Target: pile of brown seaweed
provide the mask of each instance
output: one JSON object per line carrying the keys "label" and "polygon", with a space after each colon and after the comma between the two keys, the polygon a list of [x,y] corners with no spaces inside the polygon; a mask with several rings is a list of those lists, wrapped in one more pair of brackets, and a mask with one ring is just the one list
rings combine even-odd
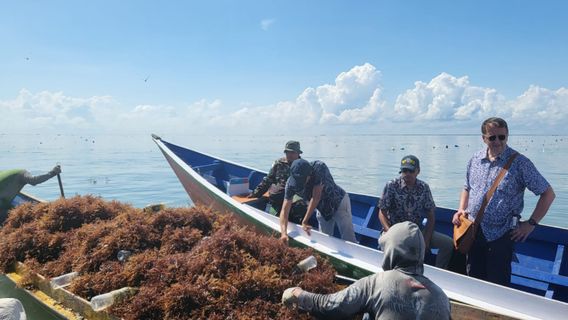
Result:
{"label": "pile of brown seaweed", "polygon": [[[278,239],[260,235],[240,226],[228,215],[219,215],[204,207],[184,208],[167,208],[153,214],[116,201],[107,202],[92,196],[78,196],[47,203],[22,205],[12,210],[0,233],[0,267],[5,272],[17,261],[22,261],[34,271],[47,277],[54,277],[75,271],[80,274],[70,285],[69,290],[86,299],[126,286],[140,288],[135,295],[110,308],[109,312],[124,319],[310,319],[309,315],[285,308],[280,303],[282,291],[291,286],[300,286],[310,291],[324,293],[336,291],[339,287],[333,282],[335,271],[326,260],[318,258],[318,268],[306,273],[293,272],[297,262],[314,253],[308,249],[291,248],[281,244]],[[119,250],[128,250],[133,254],[123,263],[116,258]]]}

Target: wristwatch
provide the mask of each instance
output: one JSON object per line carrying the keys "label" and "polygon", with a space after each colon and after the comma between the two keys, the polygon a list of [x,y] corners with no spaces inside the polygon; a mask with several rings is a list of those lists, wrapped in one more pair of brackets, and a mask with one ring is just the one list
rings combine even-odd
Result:
{"label": "wristwatch", "polygon": [[531,217],[528,221],[529,225],[534,226],[538,225],[538,223],[532,218]]}

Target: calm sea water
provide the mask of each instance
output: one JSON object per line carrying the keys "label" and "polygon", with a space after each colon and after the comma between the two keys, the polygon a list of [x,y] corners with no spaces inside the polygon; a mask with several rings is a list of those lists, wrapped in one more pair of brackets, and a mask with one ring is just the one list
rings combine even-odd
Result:
{"label": "calm sea water", "polygon": [[[473,153],[484,146],[479,135],[464,136],[448,135],[422,135],[274,136],[189,136],[162,136],[167,141],[267,171],[275,158],[282,156],[284,143],[290,139],[300,140],[303,152],[303,157],[308,160],[320,159],[327,163],[338,184],[348,191],[378,195],[388,180],[398,175],[398,164],[403,155],[414,154],[421,159],[421,171],[419,178],[429,183],[438,206],[454,208],[458,206],[459,194],[464,181],[466,164]],[[186,206],[192,203],[149,134],[141,135],[104,135],[90,136],[68,135],[13,135],[0,133],[0,169],[25,168],[35,174],[47,172],[57,163],[61,164],[63,172],[61,176],[66,196],[81,194],[93,194],[108,199],[115,199],[141,207],[151,203],[164,203],[171,206]],[[510,136],[509,145],[528,156],[552,185],[557,196],[543,223],[557,226],[568,227],[568,174],[564,166],[564,160],[568,158],[568,136]],[[24,191],[47,200],[55,199],[60,195],[56,178],[36,186],[26,186]],[[524,217],[528,217],[534,208],[537,196],[526,190]]]}

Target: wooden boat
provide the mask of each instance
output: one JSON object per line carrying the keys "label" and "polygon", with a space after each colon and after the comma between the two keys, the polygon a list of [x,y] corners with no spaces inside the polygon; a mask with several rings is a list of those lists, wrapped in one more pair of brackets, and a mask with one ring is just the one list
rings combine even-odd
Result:
{"label": "wooden boat", "polygon": [[[32,279],[37,289],[30,289],[18,288],[18,283],[21,282],[24,274],[24,265],[19,262],[14,271],[6,274],[0,274],[0,280],[3,284],[0,288],[0,297],[11,297],[19,299],[23,303],[26,313],[27,319],[79,319],[76,314],[65,307],[63,301],[59,301],[42,289],[49,288],[49,281],[40,276]],[[28,202],[37,203],[45,201],[27,193],[20,192],[12,201],[12,205],[15,206]]]}
{"label": "wooden boat", "polygon": [[[512,288],[504,287],[431,266],[425,264],[425,275],[439,285],[454,303],[454,307],[465,305],[509,317],[527,319],[565,319],[568,305],[568,230],[549,226],[538,226],[527,241],[516,246],[517,259],[513,264]],[[152,135],[153,139],[163,154],[194,203],[211,206],[216,210],[235,213],[238,218],[260,231],[271,234],[279,234],[279,218],[264,211],[266,202],[261,199],[249,201],[240,197],[256,186],[267,173],[179,146]],[[299,226],[291,223],[287,226],[292,245],[308,246],[329,258],[341,275],[356,279],[381,271],[383,253],[377,249],[377,241],[381,228],[375,209],[379,197],[363,194],[349,193],[355,231],[359,244],[353,243],[315,231],[308,237]],[[455,211],[447,208],[436,208],[436,230],[450,235],[452,231],[451,218]]]}

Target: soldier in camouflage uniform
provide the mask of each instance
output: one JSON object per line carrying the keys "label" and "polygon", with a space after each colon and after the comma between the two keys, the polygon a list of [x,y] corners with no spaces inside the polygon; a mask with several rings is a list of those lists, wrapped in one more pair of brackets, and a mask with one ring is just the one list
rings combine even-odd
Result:
{"label": "soldier in camouflage uniform", "polygon": [[[290,173],[290,166],[293,161],[299,158],[301,153],[300,144],[298,141],[287,141],[284,152],[286,156],[276,160],[270,170],[267,176],[265,176],[249,197],[254,198],[260,198],[267,190],[269,193],[269,202],[276,212],[277,215],[279,215],[283,202],[285,185]],[[293,203],[290,215],[290,221],[297,223],[301,223],[306,210],[306,204],[302,199],[298,199]]]}

